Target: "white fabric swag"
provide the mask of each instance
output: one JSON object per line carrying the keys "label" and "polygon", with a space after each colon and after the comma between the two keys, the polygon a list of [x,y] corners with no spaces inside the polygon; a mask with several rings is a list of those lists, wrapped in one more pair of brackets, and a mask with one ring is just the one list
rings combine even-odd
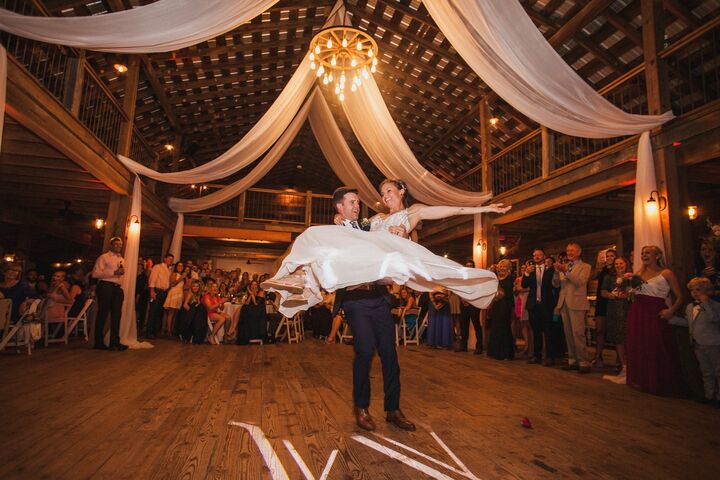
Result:
{"label": "white fabric swag", "polygon": [[673,118],[672,112],[654,116],[629,114],[616,107],[590,87],[562,58],[545,39],[518,1],[500,0],[422,0],[430,14],[449,41],[467,63],[491,89],[516,109],[542,125],[565,134],[589,138],[601,138],[637,134],[658,126]]}
{"label": "white fabric swag", "polygon": [[254,18],[275,4],[279,0],[160,0],[149,5],[113,13],[84,17],[37,17],[20,15],[0,8],[0,29],[13,34],[45,42],[92,50],[125,53],[149,53],[166,52],[192,46],[229,31]]}
{"label": "white fabric swag", "polygon": [[[297,135],[306,118],[308,118],[319,145],[331,168],[344,184],[358,187],[361,200],[373,207],[381,198],[360,167],[341,133],[321,92],[316,87],[282,136],[260,162],[243,178],[210,194],[194,199],[170,198],[169,207],[176,212],[194,212],[208,209],[228,201],[250,188],[267,174],[279,161]],[[173,240],[174,245],[178,230],[177,228]]]}
{"label": "white fabric swag", "polygon": [[137,331],[135,301],[135,291],[137,279],[137,270],[141,229],[142,203],[141,182],[137,175],[134,180],[129,219],[135,215],[140,223],[136,226],[130,225],[125,243],[124,262],[124,273],[122,281],[122,288],[124,295],[119,335],[121,343],[132,349],[152,348],[154,346],[147,342],[138,342],[137,337]]}
{"label": "white fabric swag", "polygon": [[658,190],[656,181],[655,168],[653,160],[650,134],[646,132],[640,136],[638,151],[638,159],[636,169],[636,178],[634,204],[634,223],[633,264],[636,271],[642,266],[641,255],[642,246],[655,245],[664,250],[663,236],[659,209],[649,213],[646,206],[652,192]]}
{"label": "white fabric swag", "polygon": [[169,249],[169,253],[171,253],[176,261],[179,261],[181,258],[182,244],[182,239],[184,227],[184,213],[178,213],[177,218],[176,225]]}

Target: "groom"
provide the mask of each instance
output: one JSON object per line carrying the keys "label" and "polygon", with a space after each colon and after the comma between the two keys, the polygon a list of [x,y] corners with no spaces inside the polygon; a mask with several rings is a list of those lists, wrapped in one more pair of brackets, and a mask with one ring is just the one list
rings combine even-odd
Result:
{"label": "groom", "polygon": [[[395,344],[394,320],[391,314],[390,304],[386,296],[387,292],[384,286],[373,283],[367,283],[338,290],[333,308],[333,317],[341,307],[354,335],[353,388],[354,412],[357,425],[366,430],[375,430],[376,426],[368,411],[370,400],[370,380],[369,376],[372,359],[376,350],[381,360],[384,386],[384,409],[386,413],[386,421],[404,430],[414,431],[416,426],[405,417],[399,407],[400,393],[400,371]],[[360,202],[357,190],[349,187],[341,187],[335,190],[332,200],[335,209],[343,218],[343,226],[361,229],[357,221],[360,208]]]}

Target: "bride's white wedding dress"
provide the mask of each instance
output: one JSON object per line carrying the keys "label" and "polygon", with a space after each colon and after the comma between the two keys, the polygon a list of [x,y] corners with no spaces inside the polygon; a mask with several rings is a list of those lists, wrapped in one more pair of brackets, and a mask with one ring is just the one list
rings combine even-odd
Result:
{"label": "bride's white wedding dress", "polygon": [[[439,286],[445,287],[470,303],[480,308],[488,307],[497,291],[498,283],[495,273],[485,270],[465,267],[451,260],[434,254],[419,244],[388,232],[390,226],[404,225],[409,232],[408,212],[403,210],[393,214],[373,219],[370,232],[344,226],[320,226],[310,227],[297,237],[290,251],[272,280],[282,280],[295,272],[295,279],[304,277],[304,290],[302,294],[291,295],[290,291],[279,288],[268,288],[281,296],[279,311],[289,317],[322,301],[321,289],[331,292],[345,287],[387,279],[419,291],[430,291]],[[305,274],[297,276],[301,270]]]}

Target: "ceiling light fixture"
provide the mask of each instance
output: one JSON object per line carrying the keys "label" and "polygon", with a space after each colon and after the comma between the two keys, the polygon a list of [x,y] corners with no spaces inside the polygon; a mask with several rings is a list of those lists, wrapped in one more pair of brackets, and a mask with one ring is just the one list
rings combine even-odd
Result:
{"label": "ceiling light fixture", "polygon": [[128,67],[126,65],[119,63],[117,63],[113,65],[113,66],[118,73],[121,74],[125,73],[128,71]]}
{"label": "ceiling light fixture", "polygon": [[331,84],[340,101],[344,101],[345,95],[346,83],[350,83],[349,90],[356,91],[361,85],[363,80],[368,79],[371,74],[376,72],[378,61],[377,55],[378,51],[376,42],[369,34],[351,26],[344,25],[321,30],[312,40],[310,46],[310,67],[325,86]]}

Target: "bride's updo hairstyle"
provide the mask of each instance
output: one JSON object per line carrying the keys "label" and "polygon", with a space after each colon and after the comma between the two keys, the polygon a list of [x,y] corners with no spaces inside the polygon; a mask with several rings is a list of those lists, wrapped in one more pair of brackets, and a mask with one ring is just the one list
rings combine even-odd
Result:
{"label": "bride's updo hairstyle", "polygon": [[664,261],[664,257],[662,249],[655,245],[647,245],[642,247],[641,252],[646,250],[650,252],[656,256],[656,260],[659,267],[663,268],[667,267]]}
{"label": "bride's updo hairstyle", "polygon": [[409,191],[405,182],[399,179],[384,179],[379,186],[379,191],[382,192],[383,186],[389,183],[396,187],[400,191],[404,190],[404,193],[401,192],[402,203],[404,208],[408,208],[412,203],[414,203]]}

